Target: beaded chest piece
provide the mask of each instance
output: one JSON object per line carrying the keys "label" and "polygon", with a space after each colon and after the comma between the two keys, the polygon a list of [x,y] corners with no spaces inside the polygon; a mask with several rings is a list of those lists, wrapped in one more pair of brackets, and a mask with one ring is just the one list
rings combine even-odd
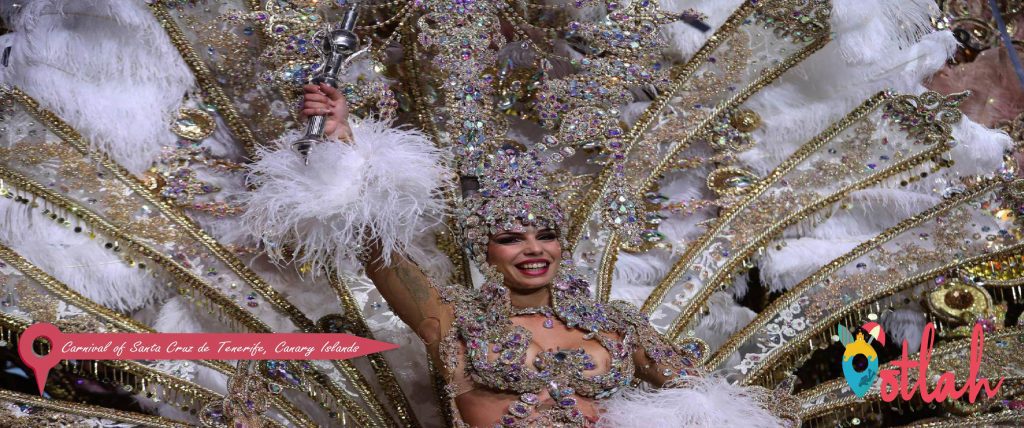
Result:
{"label": "beaded chest piece", "polygon": [[[582,425],[587,423],[573,396],[601,399],[608,397],[633,382],[635,370],[633,355],[642,348],[653,363],[663,366],[664,374],[672,378],[700,375],[699,362],[703,355],[703,347],[681,350],[663,342],[636,308],[623,302],[604,304],[594,301],[590,296],[587,282],[571,274],[571,266],[563,262],[556,280],[550,287],[553,306],[522,309],[512,308],[507,289],[496,272],[488,272],[488,279],[478,292],[457,285],[442,288],[442,296],[455,307],[455,323],[448,342],[461,341],[465,346],[466,373],[474,383],[500,391],[520,394],[519,400],[512,403],[499,426],[536,426],[540,423]],[[544,328],[553,328],[552,318],[556,318],[570,328],[577,328],[585,333],[584,339],[597,341],[611,357],[607,372],[587,374],[599,370],[594,357],[582,348],[545,350],[537,354],[533,361],[527,361],[533,334],[527,329],[511,322],[513,316],[539,313],[548,317]],[[554,402],[553,407],[535,413],[541,393],[546,390]],[[451,353],[445,356],[445,363],[450,368],[458,367],[458,355]],[[456,347],[444,346],[449,352]],[[448,391],[454,396],[461,391]]]}

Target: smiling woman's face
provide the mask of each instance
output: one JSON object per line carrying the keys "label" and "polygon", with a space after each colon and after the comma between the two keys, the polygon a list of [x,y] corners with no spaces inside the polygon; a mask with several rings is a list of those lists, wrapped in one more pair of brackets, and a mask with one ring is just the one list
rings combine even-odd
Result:
{"label": "smiling woman's face", "polygon": [[487,253],[487,262],[495,267],[504,275],[505,285],[513,289],[528,290],[543,287],[551,283],[557,273],[562,251],[558,233],[555,229],[539,229],[531,226],[521,233],[508,231],[497,233],[489,238]]}

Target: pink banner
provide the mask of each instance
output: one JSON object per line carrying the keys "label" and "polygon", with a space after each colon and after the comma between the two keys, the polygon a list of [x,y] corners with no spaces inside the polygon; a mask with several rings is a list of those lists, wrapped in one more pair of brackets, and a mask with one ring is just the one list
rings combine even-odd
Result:
{"label": "pink banner", "polygon": [[[342,333],[87,333],[65,334],[51,323],[37,323],[27,328],[20,336],[18,349],[21,359],[34,373],[41,396],[49,370],[65,359],[82,360],[342,360],[395,349],[397,345]],[[44,337],[51,344],[48,355],[38,355],[32,348],[33,341]]]}

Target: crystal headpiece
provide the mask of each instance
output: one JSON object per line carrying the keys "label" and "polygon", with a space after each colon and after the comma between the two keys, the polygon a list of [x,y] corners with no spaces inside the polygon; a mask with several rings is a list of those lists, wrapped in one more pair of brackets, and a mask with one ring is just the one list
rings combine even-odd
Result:
{"label": "crystal headpiece", "polygon": [[466,240],[475,259],[481,264],[485,261],[487,244],[490,236],[502,231],[523,231],[527,226],[561,229],[565,217],[558,204],[551,196],[543,170],[544,164],[536,153],[506,147],[480,157],[470,169],[473,176],[463,178],[464,204],[459,216]]}

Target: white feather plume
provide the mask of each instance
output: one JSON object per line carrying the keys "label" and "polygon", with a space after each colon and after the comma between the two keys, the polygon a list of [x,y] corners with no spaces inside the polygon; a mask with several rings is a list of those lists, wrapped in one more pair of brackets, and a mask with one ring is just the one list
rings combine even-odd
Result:
{"label": "white feather plume", "polygon": [[624,300],[635,305],[642,305],[644,301],[650,294],[657,282],[667,273],[671,263],[669,252],[663,250],[655,249],[644,253],[636,254],[620,252],[616,261],[612,279],[611,299]]}
{"label": "white feather plume", "polygon": [[709,313],[701,318],[696,330],[697,336],[704,340],[712,350],[716,350],[733,334],[745,326],[756,316],[755,312],[738,304],[728,292],[716,292],[706,301]]}
{"label": "white feather plume", "polygon": [[837,0],[832,2],[833,6],[831,23],[836,36],[833,41],[844,59],[852,63],[860,63],[875,62],[890,54],[889,49],[883,49],[879,46],[891,46],[896,49],[904,49],[917,43],[923,35],[934,32],[931,19],[940,15],[941,11],[933,0]]}
{"label": "white feather plume", "polygon": [[782,421],[760,406],[749,390],[737,385],[730,384],[723,378],[710,376],[703,378],[691,378],[687,388],[655,389],[631,388],[607,400],[598,403],[603,411],[598,422],[598,427],[609,428],[690,427],[720,428],[725,427],[784,427]]}
{"label": "white feather plume", "polygon": [[717,0],[712,2],[706,1],[684,0],[661,0],[661,6],[667,11],[679,13],[691,8],[707,16],[707,23],[712,28],[707,31],[701,31],[686,23],[678,22],[663,26],[662,34],[668,38],[668,48],[666,53],[674,59],[678,60],[691,57],[731,14],[741,4],[743,0]]}
{"label": "white feather plume", "polygon": [[952,132],[956,145],[951,149],[950,154],[955,164],[950,168],[958,174],[967,175],[989,175],[995,172],[1001,165],[1003,152],[1012,148],[1014,140],[1002,131],[989,129],[975,122],[964,116],[961,122],[953,127]]}
{"label": "white feather plume", "polygon": [[880,50],[884,45],[892,51],[885,58],[866,64],[855,63],[845,60],[839,45],[829,44],[792,69],[771,85],[752,97],[747,106],[765,118],[769,118],[762,127],[753,133],[757,146],[738,156],[755,173],[765,174],[798,149],[800,145],[809,140],[875,93],[888,89],[901,93],[919,93],[925,91],[920,82],[945,65],[945,61],[956,49],[956,41],[949,32],[936,32],[923,37],[919,43],[902,50],[895,50],[893,45],[878,44]]}
{"label": "white feather plume", "polygon": [[814,238],[848,240],[858,237],[867,238],[895,225],[899,222],[939,204],[942,200],[939,196],[900,189],[870,188],[852,192],[846,200],[845,209],[838,204],[833,207],[834,211],[831,217],[819,224],[806,235]]}
{"label": "white feather plume", "polygon": [[142,2],[89,0],[35,0],[24,4],[8,23],[13,31],[0,37],[0,50],[10,47],[9,65],[0,69],[0,82],[20,88],[82,133],[93,147],[111,156],[123,166],[136,173],[146,170],[164,145],[172,144],[176,139],[168,127],[176,117],[182,97],[194,80],[190,71],[153,15]]}
{"label": "white feather plume", "polygon": [[163,285],[162,275],[155,275],[153,270],[129,266],[120,254],[104,248],[102,238],[90,239],[87,233],[76,233],[40,215],[41,208],[31,209],[26,205],[15,203],[10,199],[0,198],[0,241],[30,262],[89,299],[103,306],[122,312],[133,311],[167,296],[167,290]]}
{"label": "white feather plume", "polygon": [[883,326],[891,341],[899,346],[906,340],[908,347],[908,352],[915,353],[920,349],[922,333],[927,322],[927,320],[920,305],[913,301],[906,306],[883,313],[881,317]]}
{"label": "white feather plume", "polygon": [[833,260],[845,254],[857,246],[860,240],[829,240],[810,238],[781,240],[786,244],[777,251],[773,245],[758,262],[760,268],[762,281],[771,291],[780,291],[789,289]]}
{"label": "white feather plume", "polygon": [[355,141],[350,144],[333,141],[314,146],[309,155],[309,165],[304,165],[302,159],[289,145],[300,136],[298,132],[290,132],[276,142],[276,150],[262,149],[258,154],[260,160],[250,165],[250,182],[259,188],[243,196],[247,208],[242,218],[245,229],[267,243],[268,251],[282,257],[281,246],[289,246],[298,265],[311,264],[314,272],[327,265],[339,268],[364,243],[375,241],[380,243],[385,264],[390,262],[392,253],[407,254],[416,248],[410,244],[417,234],[433,225],[425,216],[442,212],[444,204],[434,195],[447,171],[442,165],[439,152],[422,133],[413,130],[392,128],[389,123],[370,120],[355,120],[352,125]]}

